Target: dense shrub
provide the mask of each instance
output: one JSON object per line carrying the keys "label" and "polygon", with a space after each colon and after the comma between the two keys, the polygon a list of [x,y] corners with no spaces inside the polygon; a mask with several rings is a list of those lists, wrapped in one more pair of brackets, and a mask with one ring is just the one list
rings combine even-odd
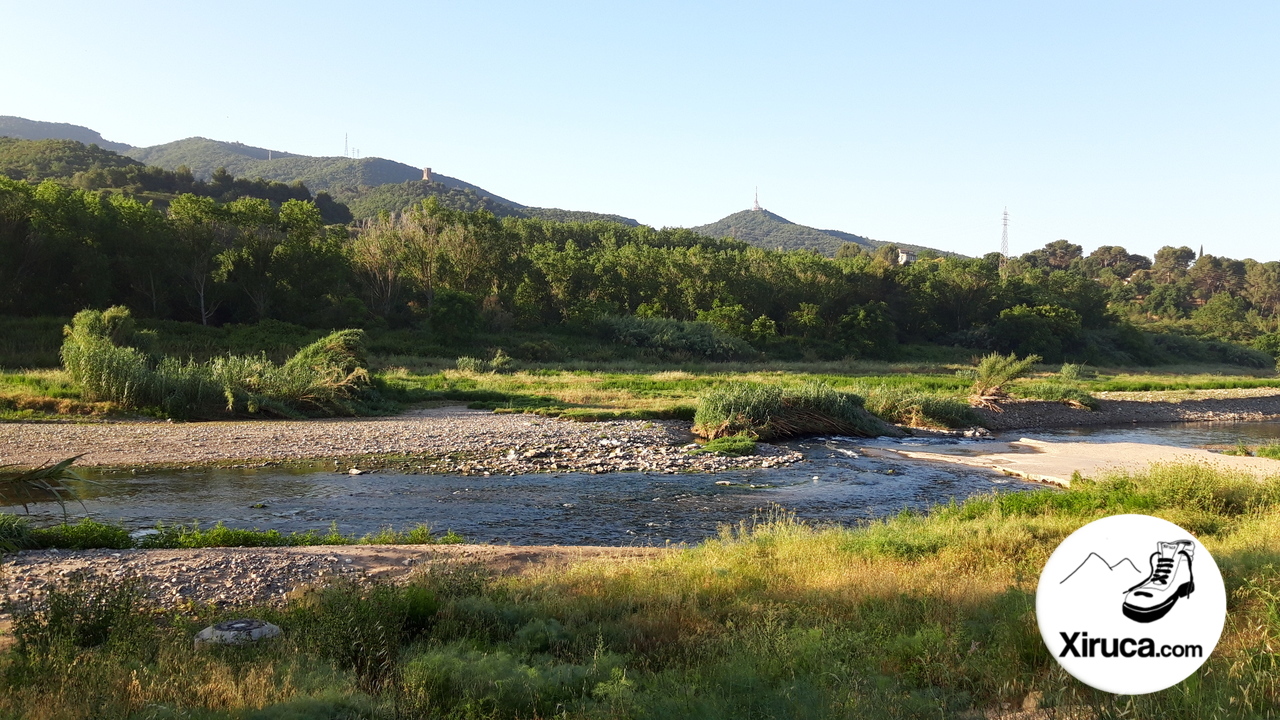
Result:
{"label": "dense shrub", "polygon": [[661,358],[698,359],[725,361],[750,357],[754,352],[749,344],[706,322],[690,322],[661,318],[649,318],[626,316],[605,316],[594,321],[595,330],[602,340],[649,350],[654,355]]}
{"label": "dense shrub", "polygon": [[794,389],[753,383],[736,382],[719,385],[701,398],[694,420],[694,432],[709,439],[738,435],[744,435],[766,441],[809,435],[828,434],[863,436],[898,435],[903,433],[864,410],[862,399],[855,394],[839,392],[824,383],[811,382]]}
{"label": "dense shrub", "polygon": [[281,366],[264,356],[220,356],[204,363],[166,356],[155,357],[128,343],[138,344],[127,308],[112,308],[104,312],[89,309],[78,313],[67,330],[61,354],[66,370],[81,387],[85,400],[111,401],[131,410],[153,408],[168,416],[204,417],[222,414],[264,414],[285,417],[365,414],[378,399],[368,372],[363,330],[339,330],[306,346]]}

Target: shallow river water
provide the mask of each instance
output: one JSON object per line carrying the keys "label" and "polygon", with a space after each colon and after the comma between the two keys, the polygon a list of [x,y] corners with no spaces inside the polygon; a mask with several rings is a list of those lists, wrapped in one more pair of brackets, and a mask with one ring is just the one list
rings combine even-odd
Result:
{"label": "shallow river water", "polygon": [[[1044,487],[979,469],[923,461],[870,458],[858,451],[859,447],[970,442],[962,440],[823,438],[787,443],[807,458],[789,467],[708,474],[616,473],[601,474],[567,473],[493,477],[376,473],[354,476],[328,471],[297,472],[277,468],[227,469],[98,474],[91,476],[98,484],[80,486],[85,509],[98,520],[117,521],[132,529],[191,522],[287,531],[324,530],[334,523],[342,533],[362,534],[389,526],[401,529],[425,522],[440,533],[451,529],[473,542],[524,544],[656,545],[698,541],[716,534],[719,527],[785,510],[808,522],[849,524],[994,491],[1013,492]],[[1089,428],[1006,434],[999,439],[1030,437],[1051,441],[1144,442],[1182,446],[1253,444],[1280,439],[1280,423],[1198,423],[1117,428]],[[53,521],[62,517],[56,504],[31,505],[32,519]],[[74,503],[67,508],[75,517],[84,511]]]}

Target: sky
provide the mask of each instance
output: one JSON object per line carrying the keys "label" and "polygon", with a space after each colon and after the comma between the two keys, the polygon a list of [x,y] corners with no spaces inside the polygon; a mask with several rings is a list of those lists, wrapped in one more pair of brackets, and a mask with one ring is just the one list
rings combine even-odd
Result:
{"label": "sky", "polygon": [[110,140],[145,147],[196,135],[309,155],[342,155],[344,133],[361,153],[434,169],[526,205],[617,213],[657,227],[701,225],[750,207],[757,186],[762,206],[796,223],[975,255],[999,250],[1002,212],[1008,207],[1011,254],[1021,254],[1060,238],[1085,246],[1118,245],[1149,255],[1163,245],[1184,245],[1229,257],[1280,260],[1280,5],[1276,2],[816,2],[375,2],[0,2],[4,35],[0,114],[89,126]]}

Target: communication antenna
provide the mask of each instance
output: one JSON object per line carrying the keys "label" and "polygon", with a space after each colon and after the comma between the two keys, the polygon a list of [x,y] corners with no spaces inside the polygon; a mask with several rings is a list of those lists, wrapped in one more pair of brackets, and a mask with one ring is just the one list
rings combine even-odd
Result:
{"label": "communication antenna", "polygon": [[348,140],[348,134],[344,132],[344,157],[348,157],[350,156]]}
{"label": "communication antenna", "polygon": [[758,201],[758,185],[755,189],[755,198],[753,204],[753,208],[752,208],[754,212],[760,212],[761,208]]}
{"label": "communication antenna", "polygon": [[1003,214],[1003,224],[999,265],[999,269],[1002,280],[1007,276],[1007,267],[1009,250],[1008,237],[1008,231],[1009,215],[1006,207]]}

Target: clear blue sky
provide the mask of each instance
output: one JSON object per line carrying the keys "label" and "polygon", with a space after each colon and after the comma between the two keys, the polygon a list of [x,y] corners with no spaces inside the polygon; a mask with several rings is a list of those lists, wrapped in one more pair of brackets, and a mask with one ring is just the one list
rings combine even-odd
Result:
{"label": "clear blue sky", "polygon": [[87,125],[112,140],[147,146],[196,135],[309,154],[341,155],[345,132],[362,154],[427,166],[525,204],[620,213],[656,226],[696,226],[749,207],[755,185],[764,207],[803,224],[975,254],[998,250],[1002,208],[1011,212],[1011,250],[1018,254],[1063,237],[1086,247],[1117,243],[1147,255],[1163,244],[1186,245],[1233,257],[1280,258],[1280,2],[1141,2],[610,3],[448,2],[278,3],[10,2],[0,12],[6,32],[0,87],[0,114]]}

